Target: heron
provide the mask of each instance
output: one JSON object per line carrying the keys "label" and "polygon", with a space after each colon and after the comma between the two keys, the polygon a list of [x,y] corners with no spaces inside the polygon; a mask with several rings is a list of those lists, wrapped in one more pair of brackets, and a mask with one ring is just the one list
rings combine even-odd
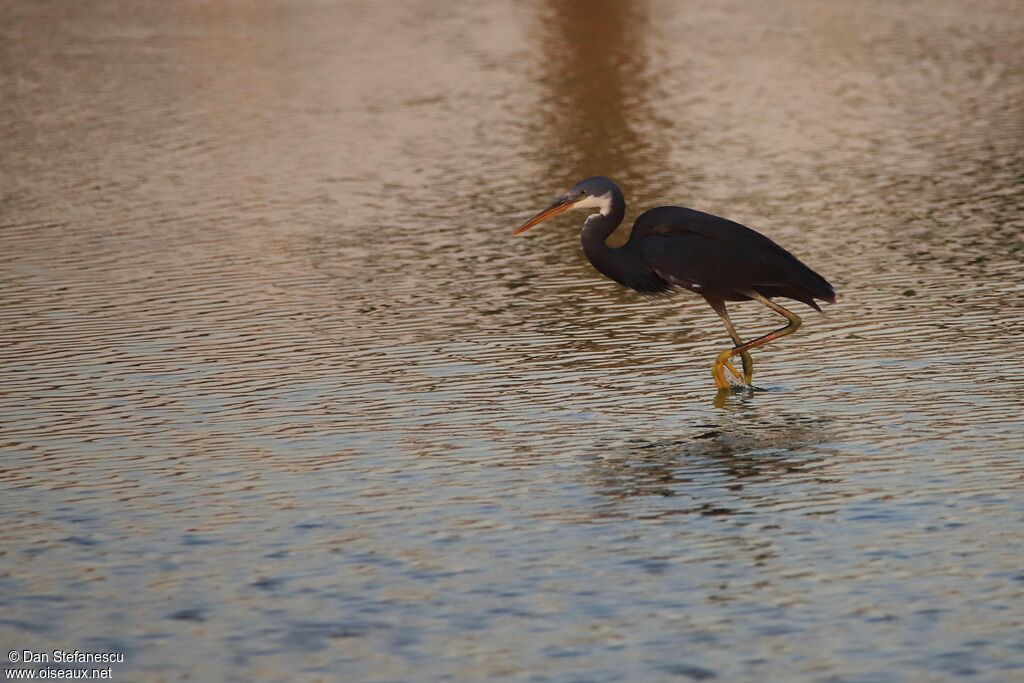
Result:
{"label": "heron", "polygon": [[[618,248],[607,245],[606,240],[622,223],[626,206],[622,190],[608,178],[597,176],[583,180],[514,231],[516,236],[549,219],[573,209],[592,209],[580,232],[583,251],[596,270],[617,283],[646,295],[657,295],[681,288],[700,294],[724,323],[733,345],[717,354],[711,372],[718,390],[730,389],[725,370],[746,387],[752,389],[753,363],[750,351],[793,333],[802,325],[801,317],[773,300],[779,297],[801,302],[820,312],[816,299],[835,304],[837,294],[830,283],[784,248],[757,231],[721,217],[678,206],[661,206],[645,211],[636,218],[627,242]],[[744,343],[727,313],[726,302],[754,300],[787,319],[787,325]],[[738,354],[742,363],[742,376],[730,360]]]}

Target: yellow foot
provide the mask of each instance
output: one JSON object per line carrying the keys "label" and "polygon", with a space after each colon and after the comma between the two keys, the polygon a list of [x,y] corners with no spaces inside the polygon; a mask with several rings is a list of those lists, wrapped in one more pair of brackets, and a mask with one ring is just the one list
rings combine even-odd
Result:
{"label": "yellow foot", "polygon": [[752,387],[753,362],[749,352],[745,351],[740,353],[743,369],[742,375],[730,361],[734,350],[730,349],[718,354],[712,370],[712,375],[718,389],[725,389],[731,386],[725,376],[725,370],[729,371],[736,380],[740,382],[743,386]]}
{"label": "yellow foot", "polygon": [[730,361],[726,361],[724,364],[725,369],[729,371],[736,380],[743,381],[743,374],[740,373]]}
{"label": "yellow foot", "polygon": [[725,377],[724,370],[728,365],[731,372],[739,376],[736,370],[729,361],[733,352],[732,348],[721,352],[717,355],[716,360],[712,368],[712,375],[718,389],[727,389],[731,386]]}

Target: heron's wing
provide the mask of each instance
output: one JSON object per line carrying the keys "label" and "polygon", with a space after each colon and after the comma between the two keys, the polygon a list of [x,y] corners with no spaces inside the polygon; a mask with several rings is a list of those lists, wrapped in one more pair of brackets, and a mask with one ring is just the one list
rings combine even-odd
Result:
{"label": "heron's wing", "polygon": [[662,277],[677,284],[695,284],[710,290],[735,291],[748,290],[755,286],[784,285],[785,281],[774,250],[729,236],[711,235],[695,230],[673,229],[651,232],[641,239],[641,251],[645,263]]}
{"label": "heron's wing", "polygon": [[731,221],[692,210],[669,207],[672,211],[653,210],[640,218],[644,220],[637,233],[640,253],[645,264],[665,280],[684,287],[695,285],[707,295],[729,298],[755,291],[766,296],[783,296],[808,303],[816,308],[814,297],[830,300],[835,296],[830,285],[790,253],[763,235]]}

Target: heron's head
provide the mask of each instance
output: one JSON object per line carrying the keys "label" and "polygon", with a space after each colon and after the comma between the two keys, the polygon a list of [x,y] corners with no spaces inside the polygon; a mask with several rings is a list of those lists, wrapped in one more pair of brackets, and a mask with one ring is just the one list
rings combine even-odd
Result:
{"label": "heron's head", "polygon": [[557,199],[547,208],[542,211],[518,228],[514,233],[518,235],[551,218],[572,209],[589,208],[597,208],[602,215],[608,215],[611,211],[616,195],[621,195],[616,185],[606,177],[596,176],[584,180],[574,186],[562,196]]}

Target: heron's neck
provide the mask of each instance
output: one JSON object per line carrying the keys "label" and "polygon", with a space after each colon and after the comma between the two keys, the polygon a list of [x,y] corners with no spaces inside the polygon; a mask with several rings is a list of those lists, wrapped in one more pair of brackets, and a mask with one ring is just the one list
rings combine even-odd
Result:
{"label": "heron's neck", "polygon": [[622,278],[619,272],[623,265],[621,250],[607,245],[606,241],[621,223],[625,213],[625,201],[620,191],[616,188],[611,194],[610,200],[600,213],[593,214],[587,218],[581,233],[581,240],[584,252],[591,263],[606,276],[622,283]]}
{"label": "heron's neck", "polygon": [[593,261],[593,254],[598,254],[604,251],[615,251],[605,243],[607,239],[621,223],[625,212],[625,201],[620,191],[616,188],[609,193],[607,201],[600,208],[600,212],[590,215],[587,219],[582,230],[581,239],[584,250],[588,257]]}

